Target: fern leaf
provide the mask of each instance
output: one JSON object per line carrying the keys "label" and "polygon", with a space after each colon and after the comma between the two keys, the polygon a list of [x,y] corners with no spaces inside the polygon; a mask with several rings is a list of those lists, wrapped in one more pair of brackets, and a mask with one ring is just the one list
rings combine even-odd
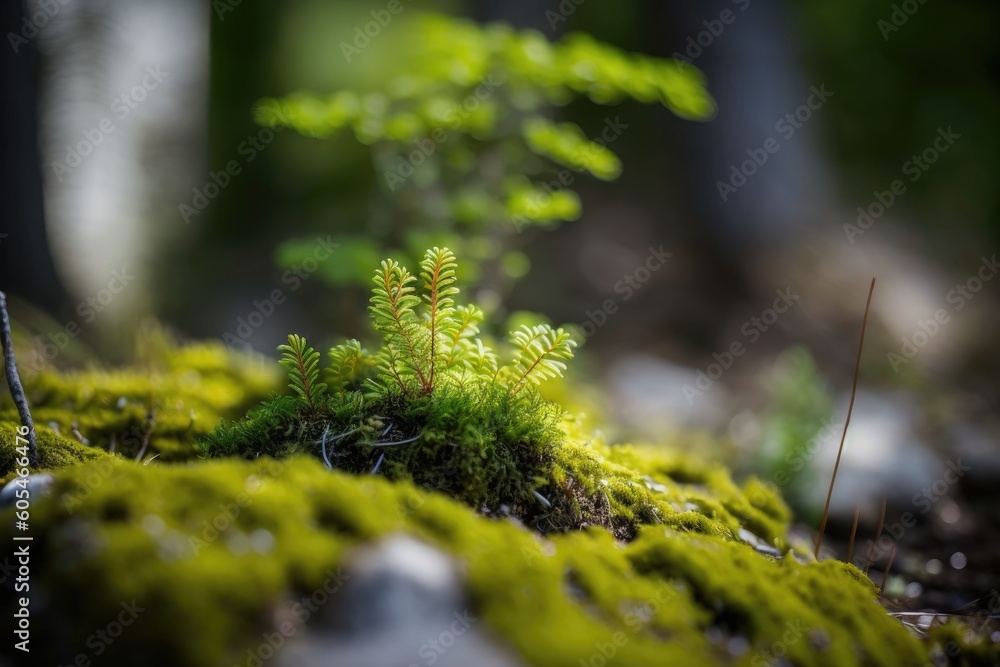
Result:
{"label": "fern leaf", "polygon": [[291,334],[288,338],[288,343],[278,346],[277,351],[281,353],[280,363],[288,369],[289,379],[289,386],[312,411],[316,411],[319,401],[325,394],[327,385],[319,381],[319,353],[308,345],[306,339],[295,334]]}
{"label": "fern leaf", "polygon": [[511,395],[515,395],[526,385],[538,385],[544,380],[562,376],[566,368],[564,361],[573,358],[573,348],[577,344],[563,328],[553,329],[548,325],[543,324],[532,327],[524,325],[518,330],[511,333],[511,341],[515,347],[513,363],[500,371],[507,379]]}
{"label": "fern leaf", "polygon": [[475,338],[475,344],[472,348],[468,364],[469,370],[478,375],[485,378],[495,378],[498,371],[498,359],[496,354],[487,346],[483,344],[481,340]]}
{"label": "fern leaf", "polygon": [[347,386],[356,381],[363,373],[366,368],[375,363],[362,347],[360,342],[355,339],[350,339],[345,343],[331,348],[329,352],[330,363],[329,370],[337,393],[342,395]]}
{"label": "fern leaf", "polygon": [[427,362],[428,374],[427,385],[423,387],[424,394],[433,391],[435,374],[438,367],[444,365],[444,357],[442,349],[447,343],[453,330],[459,325],[454,319],[455,307],[454,297],[460,290],[455,286],[457,262],[453,253],[447,248],[435,247],[426,251],[425,256],[421,263],[421,275],[424,291],[423,298],[427,307],[427,324],[429,331],[429,346]]}
{"label": "fern leaf", "polygon": [[385,335],[386,346],[395,350],[392,365],[393,373],[415,376],[422,389],[428,386],[427,354],[429,345],[427,331],[421,324],[415,310],[421,301],[412,285],[416,278],[406,269],[393,260],[384,260],[376,271],[373,281],[375,285],[370,302],[370,310],[375,328]]}
{"label": "fern leaf", "polygon": [[399,351],[391,345],[387,344],[380,349],[375,358],[377,368],[384,388],[393,384],[397,385],[402,392],[412,398],[415,393],[404,379],[405,371],[402,364]]}
{"label": "fern leaf", "polygon": [[484,320],[484,312],[479,308],[472,305],[457,307],[451,321],[452,325],[446,329],[444,343],[442,347],[443,365],[445,369],[452,369],[467,363],[472,360],[476,352],[475,337],[479,332],[479,324]]}

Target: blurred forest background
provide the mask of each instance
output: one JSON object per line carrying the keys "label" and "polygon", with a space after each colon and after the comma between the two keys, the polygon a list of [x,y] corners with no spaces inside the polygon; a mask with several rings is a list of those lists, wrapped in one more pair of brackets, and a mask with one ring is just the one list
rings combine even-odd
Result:
{"label": "blurred forest background", "polygon": [[[879,276],[862,371],[862,388],[834,507],[841,523],[860,505],[870,531],[881,496],[906,509],[958,459],[972,470],[932,503],[928,529],[970,535],[991,529],[957,509],[990,498],[1000,472],[996,332],[998,292],[989,267],[1000,240],[1000,130],[1000,6],[987,0],[874,2],[860,0],[558,1],[399,2],[400,11],[360,49],[356,33],[390,2],[179,0],[55,0],[5,4],[3,163],[5,240],[0,241],[2,280],[16,297],[27,349],[57,345],[56,367],[124,357],[140,320],[154,317],[188,338],[222,338],[269,355],[291,330],[318,342],[366,335],[367,278],[378,259],[448,237],[443,212],[427,208],[401,220],[378,153],[347,132],[319,140],[288,130],[263,133],[254,115],[261,98],[378,89],[399,72],[414,27],[427,11],[532,30],[551,42],[578,30],[627,52],[685,59],[701,71],[717,109],[707,119],[683,119],[662,106],[627,100],[608,106],[577,100],[553,110],[552,120],[575,122],[589,138],[604,135],[623,166],[619,179],[575,178],[582,206],[578,219],[539,225],[466,249],[506,277],[477,282],[477,297],[502,320],[535,313],[589,333],[569,394],[617,438],[680,443],[773,479],[800,457],[812,472],[779,484],[801,514],[815,517],[840,434],[868,281]],[[617,284],[646,264],[652,247],[671,254],[626,300]],[[287,274],[328,235],[340,248],[294,281]],[[777,292],[789,290],[799,298],[764,329]],[[91,135],[102,140],[67,172],[72,146]],[[705,382],[713,363],[727,365],[720,378]],[[63,344],[66,324],[76,322],[82,331]],[[743,182],[733,172],[757,156]],[[737,341],[746,352],[725,359]],[[40,11],[48,17],[29,38]],[[286,298],[267,306],[275,289]]]}

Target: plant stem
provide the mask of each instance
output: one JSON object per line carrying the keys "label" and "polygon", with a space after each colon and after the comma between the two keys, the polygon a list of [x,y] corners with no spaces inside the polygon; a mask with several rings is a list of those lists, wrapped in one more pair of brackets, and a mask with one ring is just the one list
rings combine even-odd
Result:
{"label": "plant stem", "polygon": [[25,394],[18,374],[12,342],[12,338],[6,299],[6,294],[0,290],[0,345],[2,345],[6,378],[10,392],[18,411],[22,425],[27,429],[27,439],[29,450],[29,466],[38,467],[38,456],[35,429]]}

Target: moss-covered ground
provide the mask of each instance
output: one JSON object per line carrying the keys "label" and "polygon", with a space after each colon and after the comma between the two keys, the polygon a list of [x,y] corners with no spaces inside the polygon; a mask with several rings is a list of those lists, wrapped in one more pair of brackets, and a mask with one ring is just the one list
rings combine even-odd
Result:
{"label": "moss-covered ground", "polygon": [[[438,493],[426,493],[411,484],[331,471],[311,457],[285,460],[225,461],[180,465],[145,466],[129,461],[87,463],[61,471],[51,495],[33,505],[33,552],[36,648],[50,660],[69,660],[79,653],[93,654],[86,641],[133,603],[143,611],[109,648],[101,664],[125,664],[138,655],[146,665],[215,665],[236,663],[273,628],[277,610],[324,586],[352,547],[398,531],[409,533],[457,556],[466,565],[468,593],[473,610],[530,664],[575,666],[614,651],[616,664],[762,664],[787,651],[787,658],[799,665],[923,665],[922,646],[878,605],[872,585],[852,567],[838,562],[801,564],[793,557],[773,559],[727,537],[680,530],[662,525],[643,527],[630,543],[621,543],[600,527],[543,536],[511,521],[484,519],[469,508]],[[2,522],[3,541],[10,544],[11,521]]]}
{"label": "moss-covered ground", "polygon": [[[198,665],[247,664],[248,657],[304,597],[344,579],[341,569],[353,548],[401,531],[433,544],[463,563],[470,609],[528,665],[678,664],[795,665],[925,665],[929,648],[883,610],[871,582],[853,567],[836,561],[816,563],[788,544],[789,513],[782,501],[755,479],[738,486],[725,469],[670,450],[612,446],[584,435],[539,402],[472,420],[465,404],[429,411],[420,405],[359,404],[346,397],[337,409],[306,420],[295,406],[275,397],[248,419],[228,423],[210,434],[204,419],[237,418],[252,395],[267,392],[266,373],[249,376],[239,360],[217,348],[188,353],[185,363],[157,370],[93,371],[41,379],[31,387],[38,415],[60,413],[52,429],[37,415],[41,468],[53,472],[55,484],[31,505],[33,657],[48,664],[70,664],[82,655],[96,664]],[[147,452],[163,455],[144,466],[133,449],[106,451],[124,426],[147,423],[139,412],[120,422],[107,417],[156,390],[159,418]],[[0,420],[0,477],[13,475],[15,422]],[[111,644],[93,638],[126,611],[136,618]],[[8,564],[14,528],[12,509],[0,510],[0,534]],[[197,427],[155,430],[194,407]],[[334,428],[359,428],[358,437],[329,443]],[[327,460],[346,462],[328,468],[319,442],[327,431]],[[5,592],[3,613],[12,612],[14,601]],[[325,607],[339,605],[335,592]]]}
{"label": "moss-covered ground", "polygon": [[[141,454],[146,458],[156,455],[163,461],[187,460],[193,457],[196,438],[211,432],[223,417],[233,418],[258,403],[277,385],[279,374],[274,365],[260,358],[232,351],[220,343],[210,342],[179,346],[164,337],[145,339],[144,364],[109,370],[97,368],[64,372],[46,371],[25,379],[25,390],[41,437],[48,437],[46,428],[82,445],[114,452],[133,458]],[[6,392],[0,392],[0,420],[17,421],[17,413]]]}

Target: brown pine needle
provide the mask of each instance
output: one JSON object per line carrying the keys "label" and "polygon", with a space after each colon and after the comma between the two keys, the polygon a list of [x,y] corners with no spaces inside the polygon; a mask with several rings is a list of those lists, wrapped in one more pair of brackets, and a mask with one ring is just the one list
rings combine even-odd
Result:
{"label": "brown pine needle", "polygon": [[864,570],[866,577],[869,572],[875,548],[879,541],[884,527],[884,523],[886,512],[887,502],[885,498],[883,498],[880,518],[875,539],[872,543],[868,556],[865,571]]}
{"label": "brown pine needle", "polygon": [[886,568],[884,572],[880,587],[880,595],[884,592],[888,577],[889,572],[893,561],[896,547],[895,541],[893,541],[889,558]]}
{"label": "brown pine needle", "polygon": [[852,560],[855,540],[860,514],[860,506],[856,507],[853,522],[848,549],[847,562],[851,564]]}
{"label": "brown pine needle", "polygon": [[850,402],[830,484],[824,512],[817,539],[814,556],[818,561],[822,539],[829,516],[830,506],[834,487],[842,455],[847,432],[854,406],[858,384],[864,339],[870,312],[871,303],[877,277],[873,275],[865,309],[855,367]]}

